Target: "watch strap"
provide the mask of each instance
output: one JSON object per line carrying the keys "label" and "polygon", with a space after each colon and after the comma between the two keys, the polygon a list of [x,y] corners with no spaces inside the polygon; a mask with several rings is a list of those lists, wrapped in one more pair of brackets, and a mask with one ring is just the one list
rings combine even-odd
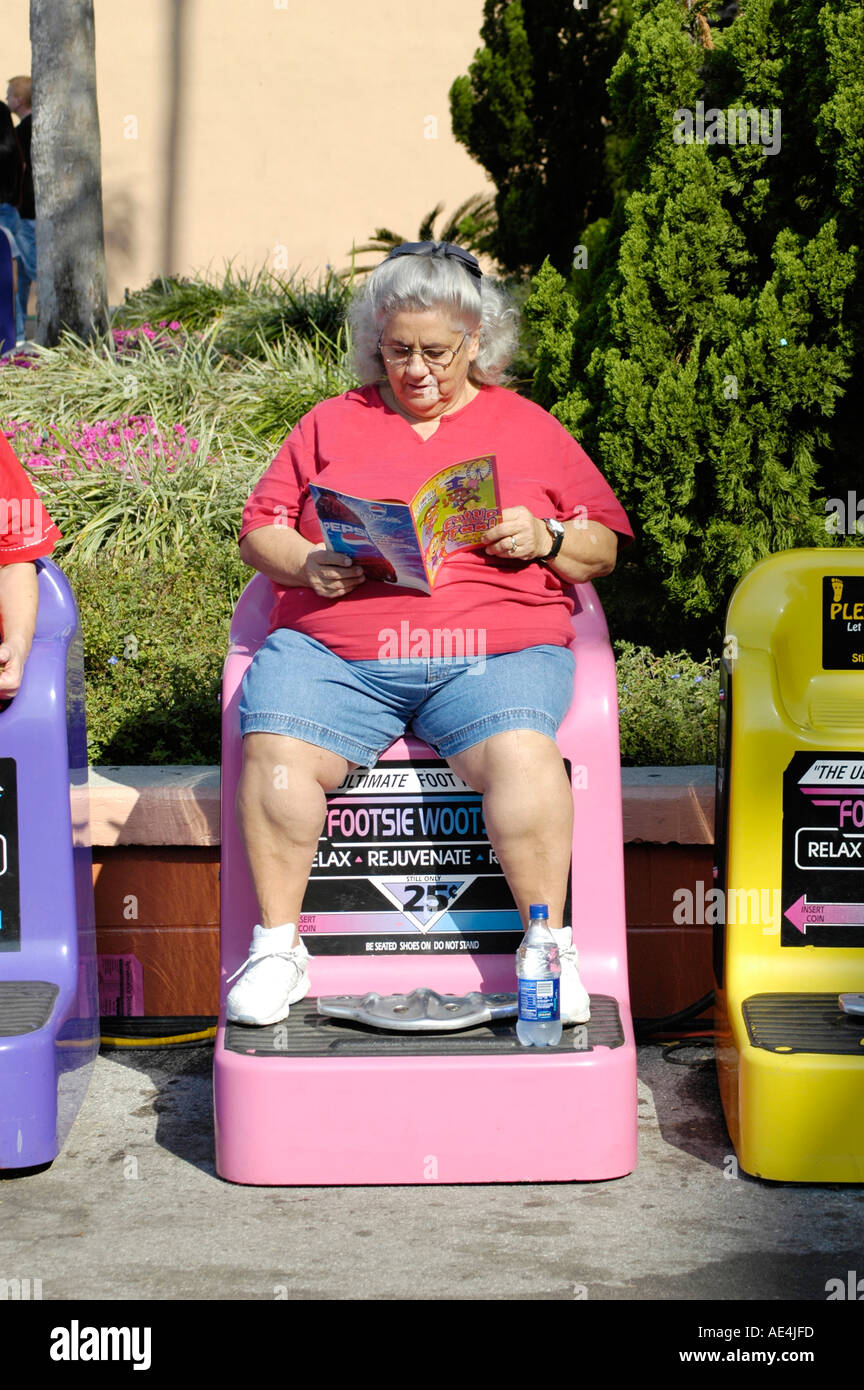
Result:
{"label": "watch strap", "polygon": [[538,558],[541,563],[547,563],[557,557],[563,543],[565,534],[563,524],[559,523],[561,526],[561,530],[554,530],[549,524],[549,519],[544,517],[544,523],[553,539],[553,543],[549,552],[545,555]]}

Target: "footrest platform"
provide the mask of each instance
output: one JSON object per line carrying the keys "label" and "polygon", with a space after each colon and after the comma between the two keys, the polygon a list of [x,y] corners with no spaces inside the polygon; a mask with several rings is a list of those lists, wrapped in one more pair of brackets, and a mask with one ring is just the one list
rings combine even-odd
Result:
{"label": "footrest platform", "polygon": [[219,1027],[215,1053],[216,1165],[220,1176],[234,1182],[265,1185],[318,1185],[525,1182],[602,1180],[630,1173],[636,1165],[635,1044],[622,1021],[617,999],[597,994],[591,997],[592,1022],[565,1029],[558,1047],[524,1048],[517,1042],[514,1020],[498,1020],[457,1033],[420,1034],[373,1029],[356,1021],[321,1016],[314,997],[294,1006],[286,1022],[259,1029],[233,1023]]}
{"label": "footrest platform", "polygon": [[765,993],[751,996],[743,1002],[742,1012],[751,1046],[782,1054],[800,1052],[864,1058],[864,1017],[845,1013],[840,1006],[838,994],[780,993]]}
{"label": "footrest platform", "polygon": [[0,981],[0,1037],[14,1037],[37,1031],[44,1027],[50,1017],[60,989],[56,984],[48,981],[17,980],[13,981]]}
{"label": "footrest platform", "polygon": [[864,1018],[845,1014],[839,1005],[839,992],[762,992],[742,1000],[738,1017],[731,1013],[732,1035],[719,1043],[718,1057],[732,1079],[730,1128],[741,1168],[748,1174],[777,1181],[816,1182],[864,1182]]}
{"label": "footrest platform", "polygon": [[591,1022],[564,1029],[558,1046],[551,1048],[524,1048],[517,1039],[514,1019],[495,1020],[456,1032],[448,1029],[436,1032],[385,1031],[383,1026],[369,1026],[357,1020],[321,1015],[314,997],[292,1007],[288,1020],[261,1028],[228,1022],[225,1031],[225,1049],[243,1055],[265,1058],[349,1056],[359,1057],[394,1056],[459,1056],[470,1055],[557,1054],[623,1046],[625,1040],[617,1002],[611,996],[591,996]]}

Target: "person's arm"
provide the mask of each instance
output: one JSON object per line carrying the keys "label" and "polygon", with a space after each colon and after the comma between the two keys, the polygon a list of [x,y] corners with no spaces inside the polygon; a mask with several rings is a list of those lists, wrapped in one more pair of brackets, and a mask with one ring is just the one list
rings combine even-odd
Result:
{"label": "person's arm", "polygon": [[241,560],[277,584],[286,587],[309,587],[321,598],[336,599],[349,593],[366,579],[362,567],[352,564],[350,556],[328,551],[323,542],[312,543],[291,526],[274,525],[256,528],[245,535],[239,545]]}
{"label": "person's arm", "polygon": [[20,688],[24,667],[32,644],[38,606],[38,586],[35,566],[31,561],[0,566],[0,629],[2,636],[0,647],[0,699],[7,699],[16,694]]}
{"label": "person's arm", "polygon": [[[564,522],[565,536],[558,554],[548,565],[566,582],[575,583],[590,581],[611,573],[617,561],[618,535],[601,523],[579,518]],[[553,539],[543,520],[536,517],[525,507],[503,508],[501,524],[485,532],[486,552],[501,558],[524,562],[535,561],[547,555],[553,546]]]}

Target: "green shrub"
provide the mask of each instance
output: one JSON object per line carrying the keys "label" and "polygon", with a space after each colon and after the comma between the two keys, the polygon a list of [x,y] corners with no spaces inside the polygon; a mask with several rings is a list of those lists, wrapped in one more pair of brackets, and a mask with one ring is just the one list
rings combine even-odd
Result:
{"label": "green shrub", "polygon": [[716,753],[719,661],[710,656],[700,663],[682,652],[656,655],[647,647],[619,641],[615,645],[617,668],[622,766],[714,764]]}
{"label": "green shrub", "polygon": [[289,335],[315,342],[336,339],[343,327],[352,285],[330,272],[314,286],[305,281],[282,281],[272,276],[269,289],[227,307],[221,321],[217,342],[221,350],[237,357],[253,357],[262,355],[262,345],[276,344]]}
{"label": "green shrub", "polygon": [[123,305],[118,308],[114,316],[114,326],[134,327],[144,324],[156,324],[162,321],[178,321],[191,333],[208,327],[221,317],[227,307],[258,293],[267,278],[266,272],[257,271],[247,275],[235,271],[229,263],[226,267],[221,281],[203,276],[190,277],[158,276],[143,289],[127,294]]}
{"label": "green shrub", "polygon": [[[604,473],[630,516],[638,541],[604,589],[605,608],[617,631],[627,638],[649,630],[655,642],[700,653],[721,638],[724,612],[736,583],[760,558],[787,548],[835,544],[826,527],[825,497],[857,488],[861,473],[857,381],[864,361],[864,204],[860,196],[864,149],[860,75],[864,58],[864,12],[859,0],[751,0],[704,46],[705,5],[669,0],[634,0],[635,20],[607,86],[625,175],[609,217],[573,234],[589,250],[587,266],[567,272],[582,288],[573,298],[562,275],[548,264],[541,270],[531,305],[541,346],[535,396],[575,434]],[[718,133],[710,113],[762,111],[764,139],[743,138],[741,119]],[[569,149],[554,151],[569,171]],[[700,102],[709,130],[697,129]]]}
{"label": "green shrub", "polygon": [[330,269],[314,283],[299,275],[280,276],[262,268],[249,273],[236,272],[229,264],[221,281],[206,277],[188,278],[158,277],[145,288],[129,296],[114,314],[114,326],[128,327],[177,321],[189,332],[214,332],[218,351],[237,357],[259,355],[262,343],[274,343],[290,332],[314,340],[319,334],[335,339],[343,322],[352,285]]}
{"label": "green shrub", "polygon": [[161,560],[122,560],[104,552],[87,562],[67,560],[61,562],[77,597],[83,628],[89,760],[92,764],[218,764],[220,760],[220,685],[232,611],[251,572],[241,561],[235,543],[201,535],[182,557],[178,552]]}

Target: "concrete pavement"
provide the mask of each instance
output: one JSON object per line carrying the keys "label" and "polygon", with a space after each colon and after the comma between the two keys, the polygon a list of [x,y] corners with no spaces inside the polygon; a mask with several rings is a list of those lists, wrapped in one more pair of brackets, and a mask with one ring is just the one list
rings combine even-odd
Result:
{"label": "concrete pavement", "polygon": [[[42,1300],[689,1300],[826,1301],[826,1282],[864,1269],[861,1237],[864,1194],[858,1187],[771,1184],[738,1175],[717,1092],[713,1067],[665,1062],[657,1044],[639,1048],[640,1162],[634,1174],[615,1181],[577,1184],[371,1188],[254,1188],[229,1185],[214,1175],[210,1046],[158,1050],[102,1050],[86,1100],[61,1156],[47,1170],[0,1182],[0,1278],[40,1280]],[[698,1049],[683,1054],[698,1062]]]}

